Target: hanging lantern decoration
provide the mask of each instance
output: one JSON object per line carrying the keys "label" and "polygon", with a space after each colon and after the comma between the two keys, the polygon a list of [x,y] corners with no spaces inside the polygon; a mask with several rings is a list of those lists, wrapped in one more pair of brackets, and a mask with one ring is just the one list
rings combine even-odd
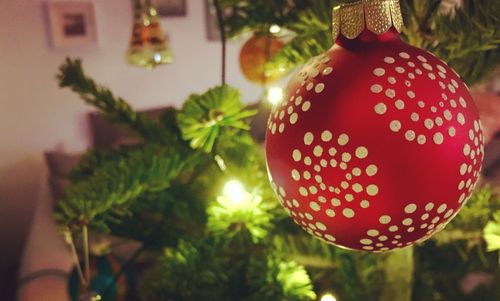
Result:
{"label": "hanging lantern decoration", "polygon": [[240,67],[246,79],[253,83],[261,85],[266,85],[281,79],[285,76],[286,72],[285,68],[279,68],[271,69],[266,67],[266,63],[270,60],[270,58],[280,51],[284,46],[284,42],[277,36],[271,33],[267,33],[263,34],[256,34],[244,43],[241,50],[239,59],[240,63]]}
{"label": "hanging lantern decoration", "polygon": [[173,59],[168,40],[161,29],[159,17],[156,8],[152,5],[151,0],[134,0],[134,21],[132,33],[132,38],[127,53],[127,62],[131,65],[152,69],[157,66],[163,64],[171,63]]}
{"label": "hanging lantern decoration", "polygon": [[405,247],[425,240],[442,229],[459,211],[469,198],[477,182],[484,154],[482,126],[476,109],[467,87],[453,70],[432,54],[407,44],[399,38],[403,22],[398,0],[365,0],[353,4],[336,7],[333,12],[333,33],[336,44],[327,52],[312,59],[290,82],[284,94],[284,100],[274,107],[268,122],[266,141],[267,164],[271,183],[281,203],[297,224],[309,233],[329,243],[349,249],[381,252]]}

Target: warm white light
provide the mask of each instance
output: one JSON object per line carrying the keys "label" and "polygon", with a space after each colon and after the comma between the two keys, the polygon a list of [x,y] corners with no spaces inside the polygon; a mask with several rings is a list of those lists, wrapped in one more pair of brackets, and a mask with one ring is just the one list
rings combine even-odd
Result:
{"label": "warm white light", "polygon": [[331,294],[326,294],[321,297],[321,301],[337,301],[337,299]]}
{"label": "warm white light", "polygon": [[161,58],[161,54],[155,53],[157,54],[154,54],[153,58],[156,63],[159,63],[160,62],[162,57]]}
{"label": "warm white light", "polygon": [[273,105],[275,105],[282,101],[284,95],[283,94],[283,89],[279,87],[273,87],[268,90],[267,97],[268,102],[272,104]]}
{"label": "warm white light", "polygon": [[281,27],[277,25],[272,25],[269,30],[271,33],[276,34],[280,32],[281,31]]}
{"label": "warm white light", "polygon": [[236,180],[229,180],[224,186],[223,191],[223,195],[227,197],[232,203],[238,204],[242,202],[245,198],[247,193],[243,185],[240,181]]}

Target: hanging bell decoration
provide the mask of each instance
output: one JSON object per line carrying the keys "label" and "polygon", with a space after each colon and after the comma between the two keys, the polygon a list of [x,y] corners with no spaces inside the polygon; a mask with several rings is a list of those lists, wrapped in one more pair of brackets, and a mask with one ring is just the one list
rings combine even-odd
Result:
{"label": "hanging bell decoration", "polygon": [[126,55],[127,62],[131,65],[152,69],[159,65],[170,63],[173,61],[168,39],[161,30],[159,17],[156,9],[150,0],[134,0],[134,21],[132,33],[132,39]]}

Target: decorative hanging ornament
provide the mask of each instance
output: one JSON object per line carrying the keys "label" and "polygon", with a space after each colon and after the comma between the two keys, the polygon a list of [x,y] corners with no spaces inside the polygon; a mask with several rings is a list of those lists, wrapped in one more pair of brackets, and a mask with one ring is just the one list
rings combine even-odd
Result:
{"label": "decorative hanging ornament", "polygon": [[276,36],[270,33],[265,34],[255,34],[247,41],[246,41],[241,50],[239,59],[242,72],[247,80],[253,83],[264,85],[274,82],[283,78],[286,73],[285,68],[270,69],[265,67],[270,58],[280,51],[284,46],[284,42],[282,41]]}
{"label": "decorative hanging ornament", "polygon": [[274,107],[268,122],[266,151],[269,174],[272,185],[281,203],[297,224],[309,233],[329,243],[349,249],[379,252],[401,248],[423,241],[442,229],[454,217],[469,198],[477,182],[484,154],[482,126],[467,87],[453,70],[432,54],[404,43],[399,36],[403,23],[398,0],[365,0],[353,4],[336,7],[333,12],[333,33],[336,43],[329,51],[312,59],[290,82],[283,102]]}
{"label": "decorative hanging ornament", "polygon": [[127,52],[127,62],[131,65],[152,69],[157,66],[163,64],[171,63],[173,59],[168,40],[161,30],[160,21],[156,8],[152,5],[151,0],[134,0],[134,21],[132,33],[132,39]]}
{"label": "decorative hanging ornament", "polygon": [[71,300],[78,301],[110,301],[108,300],[119,301],[128,300],[133,284],[134,276],[129,269],[125,268],[124,274],[115,281],[115,276],[118,275],[123,267],[123,261],[112,255],[106,255],[108,256],[90,257],[90,268],[91,276],[90,287],[85,287],[79,280],[76,268],[72,271],[69,281],[69,292]]}

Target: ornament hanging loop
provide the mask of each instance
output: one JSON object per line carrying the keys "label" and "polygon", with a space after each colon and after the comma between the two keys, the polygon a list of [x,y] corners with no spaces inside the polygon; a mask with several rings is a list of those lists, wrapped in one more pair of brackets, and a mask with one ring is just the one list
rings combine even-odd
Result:
{"label": "ornament hanging loop", "polygon": [[333,33],[333,39],[335,42],[340,34],[349,39],[355,39],[366,29],[377,35],[385,34],[392,26],[400,33],[404,25],[399,0],[362,0],[357,2],[337,6],[333,8],[333,19],[332,23]]}

